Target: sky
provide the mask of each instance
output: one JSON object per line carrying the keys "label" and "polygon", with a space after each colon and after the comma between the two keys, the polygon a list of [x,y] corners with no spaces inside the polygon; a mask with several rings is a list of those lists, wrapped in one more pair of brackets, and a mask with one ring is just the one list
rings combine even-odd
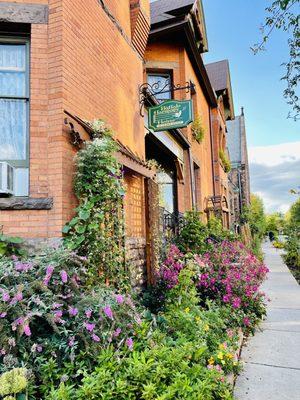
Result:
{"label": "sky", "polygon": [[230,63],[231,76],[236,114],[240,113],[240,108],[244,105],[245,111],[250,164],[251,184],[251,190],[263,198],[265,206],[267,212],[286,211],[295,199],[288,191],[292,188],[300,186],[300,123],[286,117],[290,109],[282,95],[286,83],[280,79],[284,75],[285,69],[281,64],[288,59],[287,33],[274,31],[265,51],[256,55],[249,48],[260,41],[260,27],[266,14],[265,7],[271,2],[264,0],[203,0],[208,35],[209,51],[205,56],[205,62],[211,62],[223,59],[228,59]]}
{"label": "sky", "polygon": [[251,176],[251,190],[263,198],[267,212],[286,211],[296,198],[289,193],[289,189],[300,187],[300,121],[296,122],[287,118],[290,109],[282,95],[286,85],[281,79],[285,72],[285,68],[281,64],[288,59],[287,33],[274,31],[265,51],[254,55],[250,48],[261,40],[260,28],[266,14],[265,8],[270,4],[272,0],[203,0],[207,31],[209,52],[203,57],[206,63],[225,59],[229,59],[236,115],[240,114],[241,107],[245,107],[245,112]]}

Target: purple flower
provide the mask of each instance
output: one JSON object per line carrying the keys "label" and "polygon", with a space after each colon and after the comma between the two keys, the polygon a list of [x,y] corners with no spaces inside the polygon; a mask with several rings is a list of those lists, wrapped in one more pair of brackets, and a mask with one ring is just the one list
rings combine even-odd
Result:
{"label": "purple flower", "polygon": [[62,282],[65,283],[67,283],[68,279],[68,276],[66,271],[64,270],[62,270],[60,274]]}
{"label": "purple flower", "polygon": [[71,347],[73,347],[75,343],[75,341],[74,337],[70,337],[68,342],[68,346]]}
{"label": "purple flower", "polygon": [[116,297],[116,300],[118,304],[122,304],[124,301],[124,297],[120,294],[118,294],[114,297]]}
{"label": "purple flower", "polygon": [[126,341],[126,344],[130,351],[131,350],[133,349],[133,343],[134,345],[132,338],[128,338]]}
{"label": "purple flower", "polygon": [[41,353],[43,349],[44,348],[40,345],[36,345],[38,346],[36,348],[37,352]]}
{"label": "purple flower", "polygon": [[5,302],[8,302],[10,299],[10,295],[8,293],[4,292],[2,296],[2,300]]}
{"label": "purple flower", "polygon": [[78,309],[73,307],[69,307],[69,315],[72,316],[76,316],[78,313]]}
{"label": "purple flower", "polygon": [[23,296],[22,292],[18,292],[15,297],[16,300],[19,301],[23,300]]}
{"label": "purple flower", "polygon": [[0,351],[0,355],[5,355],[6,353],[5,349],[3,347]]}
{"label": "purple flower", "polygon": [[46,268],[46,275],[51,277],[51,275],[52,275],[54,271],[54,267],[50,265]]}
{"label": "purple flower", "polygon": [[61,303],[55,303],[52,305],[52,309],[54,309],[54,310],[62,307],[64,305]]}
{"label": "purple flower", "polygon": [[92,310],[87,310],[86,309],[85,314],[87,318],[91,318],[92,314]]}
{"label": "purple flower", "polygon": [[111,306],[105,306],[103,309],[103,310],[105,314],[108,318],[113,319],[113,313],[110,307]]}
{"label": "purple flower", "polygon": [[4,318],[8,315],[7,314],[6,312],[2,312],[1,314],[0,312],[0,318]]}
{"label": "purple flower", "polygon": [[85,328],[90,332],[92,332],[95,328],[95,324],[85,322]]}
{"label": "purple flower", "polygon": [[25,325],[24,327],[24,331],[25,335],[29,337],[30,335],[31,337],[31,331],[29,325]]}
{"label": "purple flower", "polygon": [[100,340],[99,336],[95,335],[97,334],[92,334],[91,339],[92,337],[92,340],[96,342],[100,342]]}
{"label": "purple flower", "polygon": [[116,337],[117,337],[121,334],[122,330],[121,328],[117,328],[113,333],[113,336]]}

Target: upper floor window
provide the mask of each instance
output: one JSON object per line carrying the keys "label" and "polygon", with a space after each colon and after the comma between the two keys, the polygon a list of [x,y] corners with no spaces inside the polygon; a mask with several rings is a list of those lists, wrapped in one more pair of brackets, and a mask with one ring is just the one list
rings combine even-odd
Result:
{"label": "upper floor window", "polygon": [[172,98],[172,92],[171,88],[172,84],[172,79],[170,74],[154,73],[149,73],[147,77],[148,80],[148,84],[152,87],[152,91],[155,95],[157,100],[164,101],[162,100],[167,100]]}
{"label": "upper floor window", "polygon": [[29,101],[29,44],[26,39],[4,38],[0,38],[0,161],[6,161],[13,166],[19,168],[28,168],[29,160],[28,127]]}

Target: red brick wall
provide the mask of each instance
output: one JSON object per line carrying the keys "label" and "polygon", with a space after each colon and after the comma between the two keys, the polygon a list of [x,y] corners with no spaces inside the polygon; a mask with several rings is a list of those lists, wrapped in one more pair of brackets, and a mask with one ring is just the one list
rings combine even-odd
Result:
{"label": "red brick wall", "polygon": [[[71,218],[76,201],[72,189],[75,150],[69,143],[68,131],[63,127],[64,109],[84,119],[104,119],[115,130],[117,137],[139,155],[144,157],[144,134],[143,119],[139,113],[139,100],[138,87],[143,81],[143,60],[131,44],[130,1],[105,0],[105,11],[98,0],[48,0],[30,0],[21,2],[49,4],[49,25],[32,25],[31,39],[30,114],[30,197],[54,197],[54,208],[49,211],[0,211],[0,222],[3,226],[5,234],[20,235],[27,238],[45,238],[60,237],[62,226]],[[109,12],[115,19],[114,23],[109,16]],[[148,0],[142,1],[148,6]],[[147,8],[143,3],[143,7],[148,12]]]}

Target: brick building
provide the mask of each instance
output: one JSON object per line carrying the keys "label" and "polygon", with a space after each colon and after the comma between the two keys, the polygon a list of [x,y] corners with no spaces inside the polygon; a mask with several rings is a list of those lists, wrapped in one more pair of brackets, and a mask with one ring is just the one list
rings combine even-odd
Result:
{"label": "brick building", "polygon": [[[151,4],[151,17],[149,0],[27,0],[0,1],[0,161],[13,167],[13,186],[0,196],[0,224],[5,234],[21,236],[34,243],[61,239],[63,225],[73,217],[76,201],[73,191],[74,157],[78,149],[78,143],[89,139],[89,127],[84,121],[102,118],[114,129],[119,147],[118,158],[124,169],[126,193],[124,204],[126,225],[128,262],[136,267],[138,279],[144,280],[144,274],[151,266],[152,229],[158,217],[153,210],[153,193],[160,187],[164,223],[168,217],[172,228],[180,213],[196,208],[203,213],[205,220],[218,209],[217,198],[222,209],[224,225],[228,226],[228,206],[226,176],[220,160],[219,147],[225,148],[226,136],[224,121],[234,115],[230,93],[219,95],[213,87],[203,63],[202,54],[208,49],[204,17],[201,1],[183,0],[159,0]],[[195,117],[199,119],[204,134],[202,141],[196,139],[191,126],[164,132],[152,132],[147,123],[148,108],[170,97],[181,100],[192,99]],[[155,159],[162,168],[157,171],[148,167],[146,160]],[[176,90],[177,84],[190,90]]]}

